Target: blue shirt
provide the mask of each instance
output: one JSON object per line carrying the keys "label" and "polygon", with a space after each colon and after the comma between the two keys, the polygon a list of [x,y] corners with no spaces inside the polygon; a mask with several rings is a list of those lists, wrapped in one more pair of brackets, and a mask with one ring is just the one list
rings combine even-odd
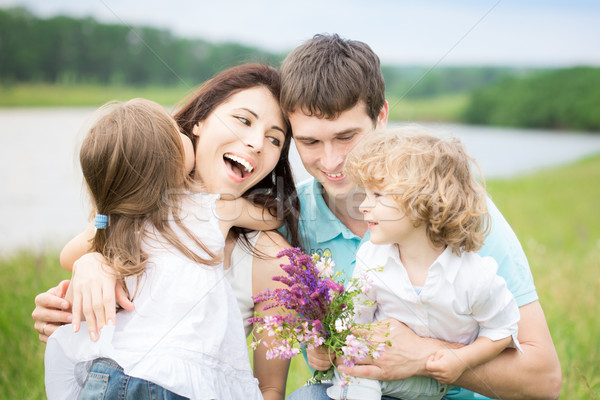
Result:
{"label": "blue shirt", "polygon": [[[300,232],[303,242],[304,251],[308,254],[316,253],[320,255],[326,250],[330,250],[335,266],[335,271],[341,271],[346,282],[351,277],[354,269],[356,252],[362,243],[368,240],[369,233],[363,239],[353,233],[333,214],[324,201],[322,185],[313,178],[298,185],[297,190],[301,206],[300,223]],[[508,288],[514,296],[519,307],[538,300],[537,294],[528,262],[523,250],[513,230],[494,204],[488,197],[487,204],[491,227],[490,232],[478,254],[482,256],[489,256],[494,258],[498,265],[498,274],[505,279]],[[487,399],[485,397],[461,388],[453,388],[445,397],[449,399]]]}

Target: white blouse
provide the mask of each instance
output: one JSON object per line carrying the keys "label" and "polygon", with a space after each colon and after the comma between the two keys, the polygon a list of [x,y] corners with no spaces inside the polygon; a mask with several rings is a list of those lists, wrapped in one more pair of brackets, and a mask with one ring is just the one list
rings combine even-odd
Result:
{"label": "white blouse", "polygon": [[[198,265],[163,244],[160,235],[145,243],[145,250],[151,256],[134,299],[135,310],[118,312],[115,327],[106,326],[96,344],[90,341],[84,324],[78,333],[73,333],[70,325],[62,326],[49,338],[46,350],[46,388],[49,399],[76,398],[85,380],[87,367],[91,360],[101,357],[113,359],[131,376],[151,381],[180,395],[194,399],[262,399],[257,380],[253,376],[249,361],[242,320],[236,299],[221,264],[214,266]],[[184,223],[213,253],[222,254],[225,243],[214,210],[216,195],[196,194],[184,202]],[[130,293],[135,293],[137,279],[131,278],[126,281]],[[173,228],[181,239],[186,238],[174,223]],[[193,248],[191,241],[183,240],[186,245]]]}
{"label": "white blouse", "polygon": [[[491,257],[481,257],[475,253],[465,252],[459,258],[448,247],[429,268],[425,283],[418,295],[415,290],[400,259],[397,247],[393,244],[377,245],[367,242],[362,245],[357,253],[356,266],[353,277],[358,278],[366,274],[373,284],[366,296],[376,304],[371,307],[361,306],[358,321],[363,323],[393,318],[403,322],[421,337],[430,337],[458,343],[470,344],[480,335],[495,341],[512,336],[513,347],[520,349],[517,337],[520,314],[515,299],[506,286],[505,280],[496,274],[497,264]],[[372,270],[377,266],[383,267],[382,271]]]}

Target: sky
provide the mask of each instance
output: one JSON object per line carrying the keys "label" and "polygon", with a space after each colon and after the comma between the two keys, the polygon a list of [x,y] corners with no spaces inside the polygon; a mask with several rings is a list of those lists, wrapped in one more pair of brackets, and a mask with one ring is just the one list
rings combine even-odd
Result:
{"label": "sky", "polygon": [[274,52],[286,52],[317,33],[337,33],[343,37],[362,41],[369,44],[385,64],[412,65],[491,65],[546,66],[600,65],[600,1],[596,0],[478,0],[432,1],[382,0],[309,0],[297,1],[275,0],[142,0],[0,0],[0,7],[23,5],[39,16],[46,17],[60,14],[78,17],[91,16],[101,21],[135,26],[146,25],[169,29],[179,36],[203,39],[216,42],[231,41],[250,45]]}

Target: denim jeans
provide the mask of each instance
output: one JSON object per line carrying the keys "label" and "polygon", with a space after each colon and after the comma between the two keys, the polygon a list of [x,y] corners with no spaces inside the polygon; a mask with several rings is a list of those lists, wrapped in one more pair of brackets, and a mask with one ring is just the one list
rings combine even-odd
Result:
{"label": "denim jeans", "polygon": [[115,361],[105,358],[95,359],[90,369],[86,382],[80,396],[81,400],[125,399],[154,400],[178,400],[186,398],[169,391],[162,387],[146,380],[132,377],[124,374],[123,370]]}

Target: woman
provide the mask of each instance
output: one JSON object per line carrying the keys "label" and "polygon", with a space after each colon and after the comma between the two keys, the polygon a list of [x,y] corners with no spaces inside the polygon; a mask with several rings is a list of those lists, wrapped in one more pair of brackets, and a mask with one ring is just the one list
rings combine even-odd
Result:
{"label": "woman", "polygon": [[[193,177],[204,184],[208,191],[234,197],[244,196],[254,203],[277,209],[279,218],[284,220],[294,246],[298,246],[297,221],[299,206],[295,192],[291,170],[287,156],[291,137],[289,126],[279,107],[279,75],[272,67],[253,64],[247,64],[226,70],[207,82],[180,108],[175,117],[183,132],[192,139],[196,155]],[[272,281],[271,277],[280,274],[279,261],[274,257],[282,248],[291,246],[278,233],[270,232],[259,233],[236,230],[227,240],[224,262],[228,278],[238,299],[247,334],[252,329],[247,320],[255,310],[262,312],[264,304],[254,304],[251,296],[270,287],[274,288],[281,284]],[[61,324],[70,322],[71,316],[63,302],[65,282],[36,297],[36,308],[32,314],[42,342]],[[266,347],[261,346],[254,351],[254,368],[264,399],[280,399],[284,397],[289,362],[284,360],[265,360]],[[90,282],[98,282],[99,275],[105,279],[97,285],[112,288],[103,292],[112,296],[114,279],[105,276],[95,254],[89,254],[79,259],[73,283],[76,293]],[[94,306],[84,311],[88,323],[95,332],[93,321],[99,319],[99,328],[103,327],[105,310],[107,318],[112,310],[105,306],[101,294],[94,299],[86,297],[83,301]],[[132,306],[122,294],[117,297],[121,306],[127,308]],[[72,267],[74,260],[63,256],[60,262],[67,268]],[[276,308],[267,313],[278,313]]]}

